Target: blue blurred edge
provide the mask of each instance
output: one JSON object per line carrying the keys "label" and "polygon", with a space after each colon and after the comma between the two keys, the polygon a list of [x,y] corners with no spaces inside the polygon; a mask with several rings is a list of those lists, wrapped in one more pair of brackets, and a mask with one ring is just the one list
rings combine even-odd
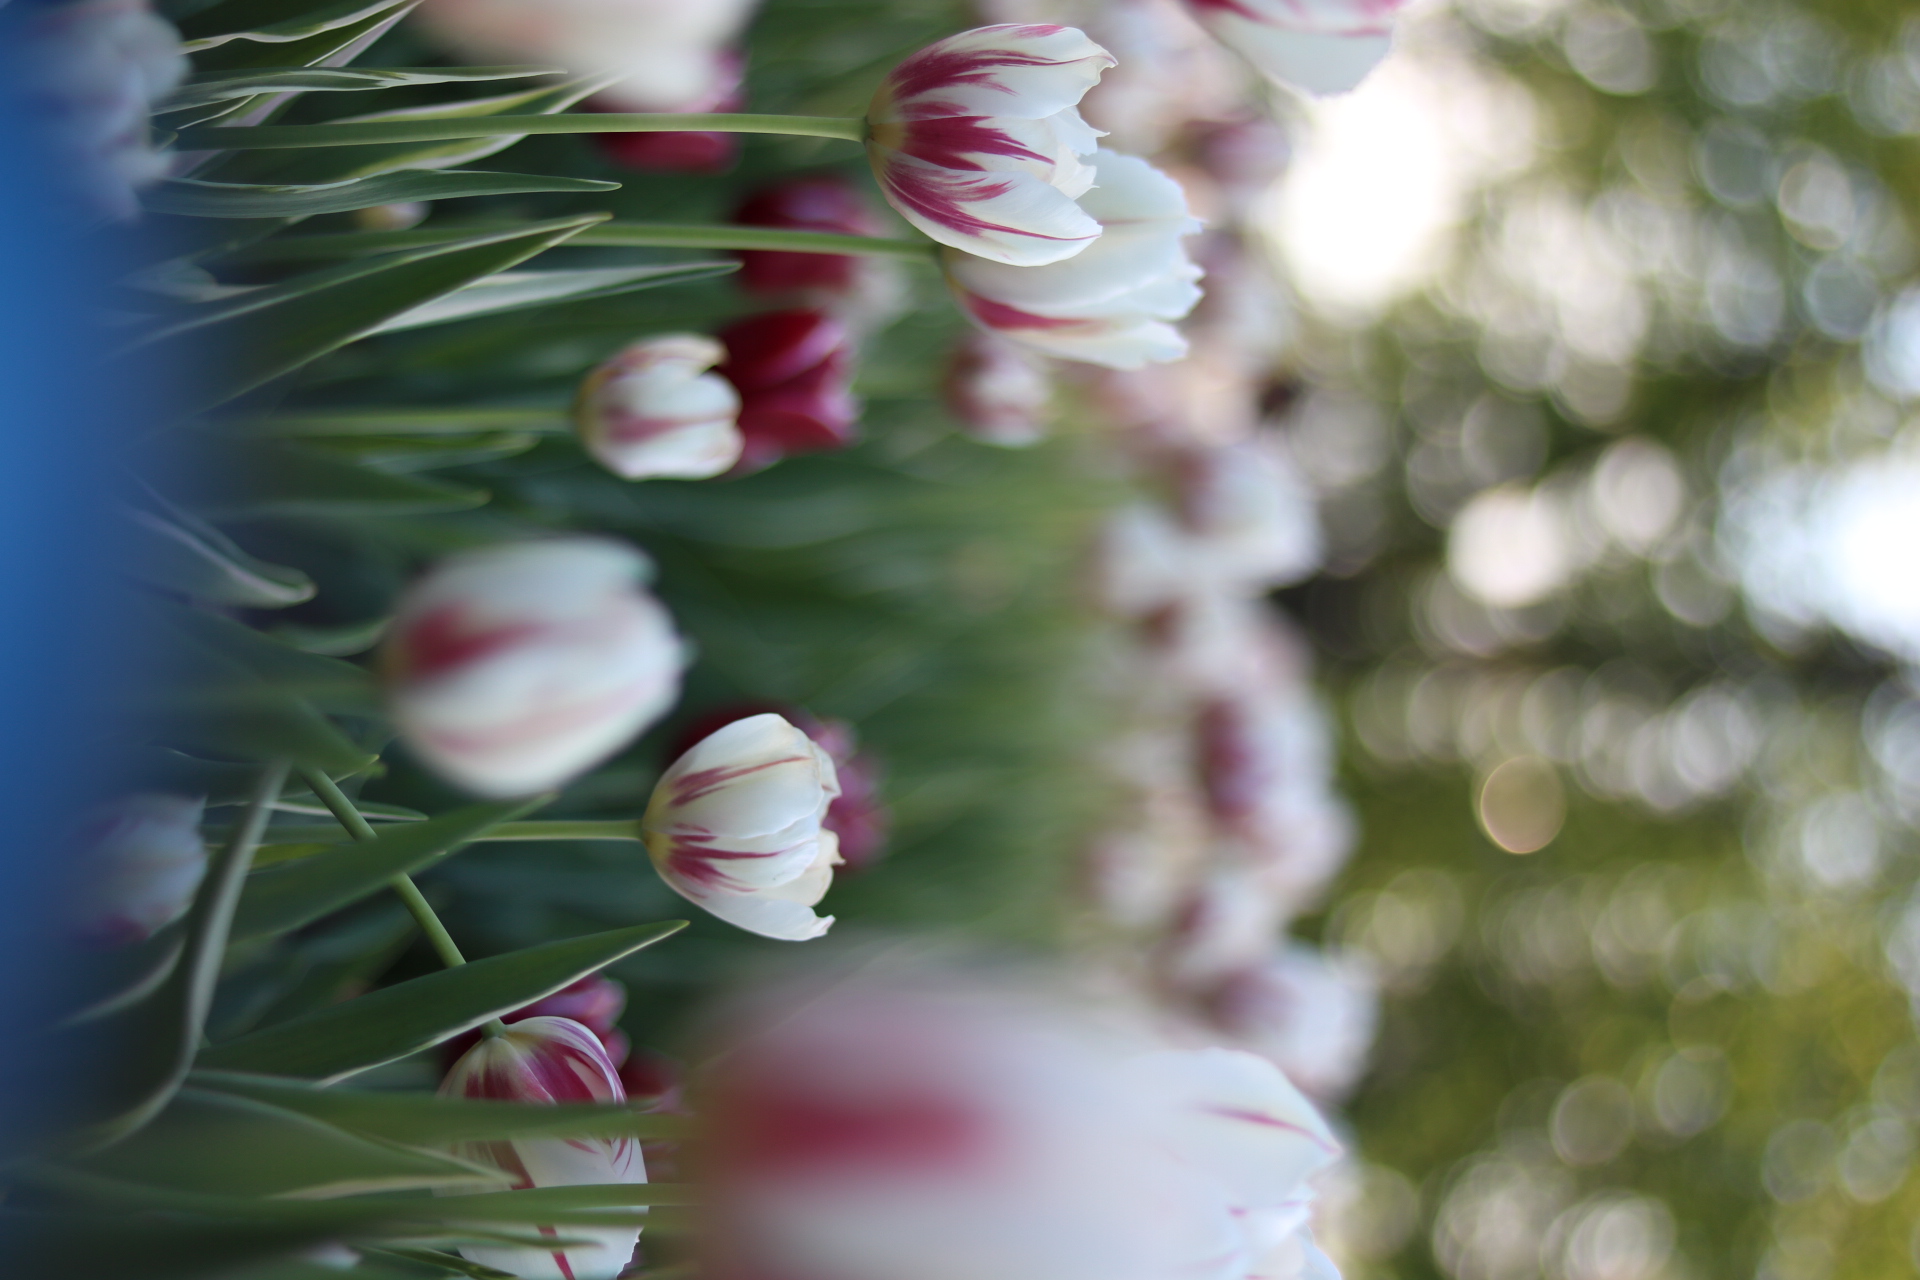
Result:
{"label": "blue blurred edge", "polygon": [[107,511],[126,446],[154,412],[154,390],[138,372],[107,373],[102,358],[111,347],[108,282],[130,262],[138,230],[92,227],[59,194],[57,161],[35,144],[31,120],[0,82],[0,1160],[59,1125],[99,1064],[62,1061],[57,1039],[47,1037],[47,1014],[74,978],[75,953],[62,945],[60,904],[67,891],[66,834],[84,807],[115,788],[111,761],[128,740],[115,721],[139,679],[139,642],[119,624],[116,594],[124,589]]}

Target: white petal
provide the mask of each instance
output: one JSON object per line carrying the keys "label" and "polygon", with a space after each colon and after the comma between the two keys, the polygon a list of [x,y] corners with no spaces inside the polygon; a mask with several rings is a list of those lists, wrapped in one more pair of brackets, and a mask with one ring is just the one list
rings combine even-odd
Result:
{"label": "white petal", "polygon": [[1071,257],[1098,239],[1100,226],[1067,195],[1041,176],[1020,172],[973,173],[948,169],[875,147],[875,173],[889,202],[905,219],[937,242],[993,261],[1022,266],[1037,266]]}
{"label": "white petal", "polygon": [[1211,32],[1225,44],[1243,56],[1268,78],[1316,95],[1339,94],[1357,87],[1390,50],[1391,36],[1377,33],[1347,34],[1299,31],[1253,22],[1229,11],[1211,10],[1203,20]]}
{"label": "white petal", "polygon": [[[871,116],[877,122],[897,121],[937,103],[944,114],[1041,118],[1075,105],[1115,61],[1111,54],[1076,28],[1005,24],[973,29],[940,41],[901,61],[877,92]],[[960,82],[958,75],[966,75],[973,83]]]}
{"label": "white petal", "polygon": [[783,832],[823,809],[824,802],[839,792],[833,762],[802,732],[777,715],[768,714],[736,721],[708,736],[673,763],[657,784],[642,824],[649,830],[669,834],[694,830],[705,831],[718,840]]}
{"label": "white petal", "polygon": [[1338,1157],[1340,1147],[1312,1104],[1270,1062],[1253,1054],[1223,1049],[1147,1054],[1133,1064],[1144,1086],[1167,1107],[1169,1138],[1191,1164],[1210,1173],[1241,1205],[1251,1208],[1284,1208],[1302,1198],[1306,1178]]}
{"label": "white petal", "polygon": [[1058,328],[1032,329],[996,328],[995,332],[1039,352],[1060,358],[1126,370],[1138,369],[1153,363],[1165,363],[1182,359],[1189,349],[1186,339],[1173,326],[1141,317],[1123,322],[1085,321]]}
{"label": "white petal", "polygon": [[606,468],[625,479],[663,478],[702,479],[719,475],[730,469],[740,457],[745,442],[732,415],[723,418],[686,423],[635,442],[602,441],[589,449]]}
{"label": "white petal", "polygon": [[824,935],[835,921],[833,916],[819,916],[806,904],[764,895],[717,895],[700,903],[713,915],[744,930],[774,939],[804,942]]}

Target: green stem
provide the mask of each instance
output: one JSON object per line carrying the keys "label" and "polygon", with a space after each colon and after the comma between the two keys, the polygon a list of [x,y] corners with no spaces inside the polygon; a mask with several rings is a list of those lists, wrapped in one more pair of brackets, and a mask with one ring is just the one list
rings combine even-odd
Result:
{"label": "green stem", "polygon": [[[464,956],[421,892],[408,875],[400,873],[390,879],[389,883],[413,917],[443,963],[450,968],[466,964]],[[303,779],[356,841],[377,840],[377,833],[351,801],[324,771],[302,765],[299,770]]]}
{"label": "green stem", "polygon": [[864,142],[867,122],[861,117],[820,117],[755,114],[589,113],[396,119],[334,124],[193,127],[180,131],[175,146],[182,151],[233,149],[290,149],[320,146],[369,145],[437,141],[510,135],[654,132],[730,132],[815,137]]}
{"label": "green stem", "polygon": [[[471,839],[477,842],[561,840],[642,840],[638,821],[633,819],[612,820],[557,820],[512,822],[501,824]],[[276,844],[338,843],[339,828],[332,824],[302,824],[274,827],[270,833]],[[406,824],[390,822],[385,829],[393,830]],[[356,839],[372,838],[367,835],[355,835]],[[218,829],[208,828],[208,834],[216,834]]]}
{"label": "green stem", "polygon": [[[843,255],[868,255],[932,259],[939,247],[926,240],[843,235],[829,233],[724,225],[629,223],[605,222],[569,237],[567,247],[658,247],[725,250],[766,250]],[[235,265],[346,258],[379,252],[444,243],[470,235],[511,229],[509,223],[473,222],[400,231],[312,234],[272,238],[237,250],[223,259]]]}

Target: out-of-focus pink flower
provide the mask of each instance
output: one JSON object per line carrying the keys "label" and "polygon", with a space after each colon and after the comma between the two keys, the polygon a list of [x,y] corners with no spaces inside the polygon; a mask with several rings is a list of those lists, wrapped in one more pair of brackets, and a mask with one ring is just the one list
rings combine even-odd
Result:
{"label": "out-of-focus pink flower", "polygon": [[[822,175],[788,180],[760,189],[741,205],[733,220],[740,225],[861,236],[878,235],[882,225],[859,193],[841,177]],[[787,294],[814,290],[829,295],[843,294],[855,288],[860,260],[848,255],[752,250],[739,253],[742,265],[738,280],[746,291],[758,294]]]}
{"label": "out-of-focus pink flower", "polygon": [[1180,0],[1104,0],[1087,13],[1087,32],[1113,53],[1118,63],[1084,99],[1081,109],[1088,122],[1110,134],[1110,146],[1125,153],[1152,155],[1167,149],[1190,121],[1218,119],[1242,107],[1255,80],[1243,63],[1198,25]]}
{"label": "out-of-focus pink flower", "polygon": [[1265,1057],[1306,1090],[1325,1101],[1343,1098],[1358,1081],[1374,1038],[1378,1014],[1378,987],[1368,972],[1354,961],[1330,957],[1303,944],[1290,944],[1274,952],[1262,963],[1230,973],[1204,1001],[1214,1025],[1246,1048]]}
{"label": "out-of-focus pink flower", "polygon": [[759,314],[727,326],[718,336],[727,348],[727,361],[718,369],[739,391],[742,403],[738,424],[744,443],[738,471],[755,471],[791,454],[839,449],[853,441],[860,407],[850,388],[855,347],[851,333],[843,322],[818,310],[802,309]]}
{"label": "out-of-focus pink flower", "polygon": [[1115,60],[1079,30],[1060,26],[1007,24],[978,28],[939,41],[900,62],[878,88],[869,110],[869,157],[885,198],[903,217],[938,242],[995,262],[1027,267],[1060,261],[1082,252],[1103,233],[1093,214],[1074,203],[1095,183],[1094,169],[1082,158],[1094,152],[1098,134],[1083,122],[1075,105]]}
{"label": "out-of-focus pink flower", "polygon": [[1300,1180],[1334,1149],[1316,1115],[1258,1058],[1218,1065],[1208,1055],[1136,1053],[1144,1041],[1038,994],[881,971],[877,968],[833,991],[766,1000],[759,1023],[735,1034],[706,1081],[702,1111],[715,1121],[704,1163],[714,1195],[713,1264],[721,1276],[774,1274],[799,1280],[1247,1280],[1270,1238],[1287,1236],[1280,1218],[1308,1198]]}
{"label": "out-of-focus pink flower", "polygon": [[[596,1035],[586,1027],[566,1017],[540,1016],[515,1023],[502,1034],[485,1037],[454,1064],[439,1089],[444,1097],[542,1104],[623,1103],[627,1098],[618,1074]],[[648,1177],[637,1140],[625,1137],[610,1139],[523,1139],[462,1144],[456,1154],[513,1176],[516,1189],[565,1186],[645,1183]],[[512,1245],[462,1245],[459,1250],[466,1260],[530,1280],[614,1280],[630,1262],[640,1231],[635,1227],[567,1227],[539,1227],[541,1234],[583,1241],[550,1250]]]}
{"label": "out-of-focus pink flower", "polygon": [[[587,1028],[599,1039],[609,1061],[617,1068],[622,1068],[631,1050],[630,1040],[616,1025],[628,999],[625,985],[615,980],[596,974],[581,979],[553,994],[501,1017],[503,1023],[510,1025],[537,1017],[559,1017],[569,1019]],[[441,1046],[442,1060],[449,1066],[482,1038],[482,1032],[474,1031],[452,1039]]]}
{"label": "out-of-focus pink flower", "polygon": [[[607,132],[588,135],[596,149],[612,164],[644,172],[719,173],[731,168],[739,153],[739,135],[714,131],[665,131],[661,132]],[[582,104],[587,110],[616,113],[633,111],[664,110],[682,114],[737,112],[745,105],[742,63],[737,53],[726,50],[715,56],[713,76],[706,92],[695,98],[660,109],[634,105],[634,92],[599,93]]]}
{"label": "out-of-focus pink flower", "polygon": [[1234,120],[1206,122],[1194,128],[1191,147],[1204,171],[1217,183],[1235,209],[1242,212],[1284,174],[1292,155],[1292,142],[1284,126],[1266,116],[1259,116]]}
{"label": "out-of-focus pink flower", "polygon": [[209,853],[199,831],[205,798],[159,793],[134,793],[107,804],[85,819],[72,844],[76,900],[72,917],[72,930],[81,941],[98,946],[122,946],[143,941],[187,912],[204,874]]}
{"label": "out-of-focus pink flower", "polygon": [[1321,561],[1321,542],[1311,486],[1271,439],[1254,438],[1187,452],[1178,462],[1180,510],[1184,524],[1195,536],[1208,573],[1257,587],[1281,586],[1307,576]]}
{"label": "out-of-focus pink flower", "polygon": [[658,781],[641,824],[642,836],[659,875],[678,893],[736,927],[783,940],[806,940],[824,934],[834,921],[811,910],[827,892],[838,857],[836,836],[823,825],[832,801],[840,792],[834,762],[825,750],[779,715],[764,714],[733,722],[705,737],[673,763]]}
{"label": "out-of-focus pink flower", "polygon": [[1074,258],[1041,266],[1012,266],[949,250],[945,270],[964,311],[985,329],[1046,354],[1121,369],[1180,359],[1187,351],[1186,341],[1170,322],[1185,316],[1200,298],[1199,271],[1181,242],[1201,225],[1190,216],[1180,184],[1141,159],[1103,150],[1096,155],[1097,184],[1080,198],[1080,206],[1102,229],[1100,236]]}
{"label": "out-of-focus pink flower", "polygon": [[738,80],[738,63],[731,50],[757,5],[755,0],[541,0],[423,0],[414,17],[431,38],[467,61],[484,64],[529,63],[554,65],[580,76],[620,77],[597,97],[603,109],[636,112],[706,110],[692,104],[717,100],[719,87],[731,88]]}
{"label": "out-of-focus pink flower", "polygon": [[8,83],[1,92],[18,103],[65,163],[59,176],[93,209],[110,218],[129,219],[139,211],[134,192],[164,177],[170,162],[150,144],[149,113],[154,104],[177,86],[189,68],[175,28],[152,11],[148,0],[84,0],[62,5],[15,6],[0,26],[0,69]]}
{"label": "out-of-focus pink flower", "polygon": [[709,371],[725,357],[725,348],[713,338],[690,333],[654,336],[629,345],[598,366],[582,382],[572,410],[583,445],[605,467],[628,480],[655,477],[704,478],[722,474],[738,461],[743,443],[736,422],[740,407],[739,395],[725,378]]}
{"label": "out-of-focus pink flower", "polygon": [[1185,0],[1197,19],[1217,38],[1243,56],[1270,79],[1315,94],[1340,93],[1356,87],[1389,50],[1394,16],[1407,0]]}
{"label": "out-of-focus pink flower", "polygon": [[637,549],[606,538],[570,537],[492,546],[451,556],[410,587],[400,600],[383,655],[393,719],[407,745],[424,763],[451,781],[481,795],[523,795],[560,785],[617,751],[666,712],[677,696],[686,652],[667,612],[643,586],[651,565]]}
{"label": "out-of-focus pink flower", "polygon": [[1015,344],[987,333],[974,333],[965,338],[953,351],[943,389],[948,410],[964,425],[970,435],[984,442],[1009,447],[1028,446],[1045,437],[1053,382],[1042,364]]}

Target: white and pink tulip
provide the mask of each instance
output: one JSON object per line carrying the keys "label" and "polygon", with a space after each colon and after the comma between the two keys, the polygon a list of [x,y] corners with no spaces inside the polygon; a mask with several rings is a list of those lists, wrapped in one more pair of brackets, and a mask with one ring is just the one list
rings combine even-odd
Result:
{"label": "white and pink tulip", "polygon": [[1201,226],[1190,214],[1180,184],[1141,159],[1103,150],[1094,157],[1098,183],[1080,198],[1079,207],[1101,228],[1098,238],[1073,258],[1040,266],[1012,266],[949,250],[944,267],[964,311],[983,328],[1043,354],[1121,369],[1181,359],[1188,343],[1172,323],[1188,314],[1200,298],[1199,269],[1181,242]]}
{"label": "white and pink tulip", "polygon": [[677,759],[659,780],[641,822],[642,835],[655,868],[673,890],[730,924],[764,936],[797,941],[822,936],[834,921],[811,910],[828,890],[839,858],[837,837],[825,824],[830,806],[840,792],[834,761],[809,736],[777,714],[761,714],[734,721],[708,735]]}
{"label": "white and pink tulip", "polygon": [[737,425],[741,398],[726,378],[709,371],[726,357],[726,348],[714,338],[693,334],[669,334],[644,339],[621,350],[590,373],[580,387],[573,410],[582,444],[605,468],[626,479],[715,477],[739,461],[744,441]]}
{"label": "white and pink tulip", "polygon": [[938,42],[898,63],[878,89],[870,106],[868,154],[883,195],[905,219],[940,243],[993,262],[1025,267],[1057,262],[1081,253],[1102,234],[1094,215],[1074,202],[1095,184],[1094,168],[1084,159],[1095,151],[1099,134],[1082,120],[1076,105],[1115,59],[1078,29],[1061,26],[1006,24],[973,29]]}
{"label": "white and pink tulip", "polygon": [[1184,0],[1198,21],[1224,44],[1238,52],[1269,78],[1314,95],[1339,93],[1354,89],[1389,52],[1394,16],[1407,0]]}
{"label": "white and pink tulip", "polygon": [[403,595],[384,653],[392,716],[404,742],[423,763],[453,783],[484,796],[528,795],[563,784],[619,750],[666,712],[677,698],[686,652],[669,615],[644,585],[651,564],[637,548],[603,537],[568,537],[497,545],[455,555],[434,568]]}
{"label": "white and pink tulip", "polygon": [[70,921],[73,932],[82,941],[97,946],[119,946],[142,942],[186,913],[204,875],[209,853],[198,829],[205,807],[203,798],[153,792],[124,795],[94,812],[84,821],[73,842],[74,897]]}
{"label": "white and pink tulip", "polygon": [[[626,1095],[618,1072],[593,1030],[566,1017],[540,1016],[513,1023],[503,1033],[485,1036],[454,1063],[439,1089],[443,1097],[528,1104],[625,1103]],[[646,1183],[647,1175],[638,1139],[622,1138],[527,1138],[461,1144],[455,1154],[506,1173],[517,1190],[547,1187]],[[638,1227],[539,1227],[540,1234],[556,1237],[556,1247],[468,1244],[459,1250],[468,1261],[528,1280],[612,1280],[626,1269],[638,1241]],[[557,1244],[561,1237],[581,1243]]]}

